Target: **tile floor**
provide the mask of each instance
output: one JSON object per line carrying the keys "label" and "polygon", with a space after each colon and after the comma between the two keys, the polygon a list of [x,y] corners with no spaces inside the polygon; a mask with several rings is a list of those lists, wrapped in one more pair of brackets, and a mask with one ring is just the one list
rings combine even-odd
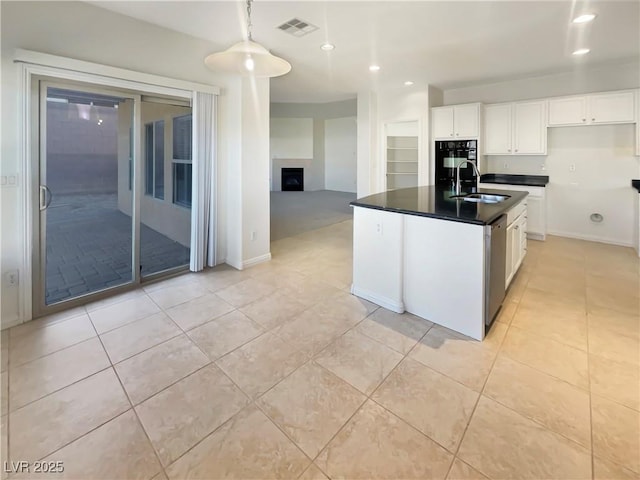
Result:
{"label": "tile floor", "polygon": [[64,474],[10,474],[15,478],[210,479],[324,478],[575,479],[619,479],[640,477],[640,291],[638,258],[631,249],[552,237],[545,242],[530,242],[526,261],[510,288],[502,310],[487,339],[480,344],[410,314],[397,315],[348,294],[351,275],[351,221],[345,222],[272,243],[273,261],[241,272],[226,268],[172,279],[140,290],[19,326],[2,333],[2,453],[12,461],[62,461]]}

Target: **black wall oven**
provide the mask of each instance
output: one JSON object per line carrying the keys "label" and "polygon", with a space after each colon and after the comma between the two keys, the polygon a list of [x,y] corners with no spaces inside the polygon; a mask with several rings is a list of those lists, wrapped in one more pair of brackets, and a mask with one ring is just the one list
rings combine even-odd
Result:
{"label": "black wall oven", "polygon": [[[467,140],[463,141],[435,141],[435,185],[454,187],[456,179],[456,168],[462,161],[469,160],[477,164],[477,140]],[[473,169],[470,164],[465,164],[460,170],[461,185],[476,186],[476,180]]]}

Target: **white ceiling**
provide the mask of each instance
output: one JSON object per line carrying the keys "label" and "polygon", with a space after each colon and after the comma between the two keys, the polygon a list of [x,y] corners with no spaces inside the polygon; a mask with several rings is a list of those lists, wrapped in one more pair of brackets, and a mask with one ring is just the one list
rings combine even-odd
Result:
{"label": "white ceiling", "polygon": [[[637,61],[640,57],[640,5],[639,1],[443,1],[280,1],[256,0],[252,6],[253,39],[292,63],[292,72],[271,81],[271,100],[278,102],[325,102],[353,98],[359,90],[401,87],[406,80],[415,81],[415,88],[428,84],[447,89],[469,85],[570,70],[603,63]],[[210,41],[212,52],[222,50],[242,39],[245,28],[245,3],[232,1],[98,1],[92,3],[106,9]],[[275,28],[294,17],[316,24],[319,30],[298,39]],[[573,17],[582,12],[594,12],[599,16],[590,24],[577,25],[570,23]],[[590,48],[592,52],[583,57],[572,56],[571,52],[580,47]],[[324,52],[319,48],[326,40],[336,45],[334,52]],[[376,62],[382,69],[376,73],[370,73],[367,66]]]}

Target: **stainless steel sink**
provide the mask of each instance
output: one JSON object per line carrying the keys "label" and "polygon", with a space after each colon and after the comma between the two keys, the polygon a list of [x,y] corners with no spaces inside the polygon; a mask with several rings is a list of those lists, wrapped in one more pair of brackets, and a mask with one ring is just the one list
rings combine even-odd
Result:
{"label": "stainless steel sink", "polygon": [[465,201],[479,203],[499,203],[511,197],[507,195],[494,194],[478,193],[468,193],[470,194],[459,195],[453,196],[449,198],[453,198]]}

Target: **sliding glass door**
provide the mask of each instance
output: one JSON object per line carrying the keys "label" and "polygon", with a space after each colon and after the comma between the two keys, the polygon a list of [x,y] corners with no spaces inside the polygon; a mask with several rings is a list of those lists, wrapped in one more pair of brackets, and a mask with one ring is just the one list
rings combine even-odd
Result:
{"label": "sliding glass door", "polygon": [[[190,129],[185,129],[183,118],[190,118],[191,110],[188,105],[173,105],[166,98],[160,103],[142,102],[143,96],[135,92],[96,89],[91,86],[62,84],[40,81],[40,111],[37,217],[36,233],[40,248],[34,271],[34,314],[39,315],[106,295],[115,290],[132,288],[146,277],[172,273],[188,266],[190,251],[190,191],[187,205],[183,186],[184,173],[176,175],[175,163],[183,161],[179,142],[190,142]],[[181,127],[176,137],[176,123]]]}

